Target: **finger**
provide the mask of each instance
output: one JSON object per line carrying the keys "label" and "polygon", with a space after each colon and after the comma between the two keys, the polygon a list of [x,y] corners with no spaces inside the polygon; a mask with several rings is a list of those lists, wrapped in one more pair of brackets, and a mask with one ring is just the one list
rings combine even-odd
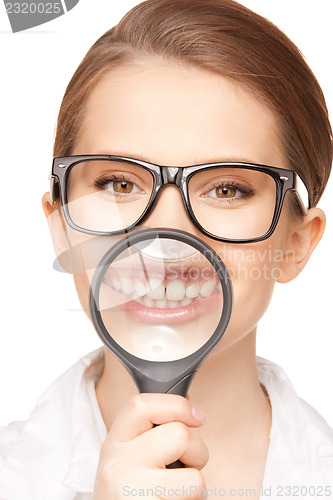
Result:
{"label": "finger", "polygon": [[154,424],[162,424],[174,421],[179,421],[191,427],[199,427],[205,420],[205,416],[198,410],[191,406],[190,402],[182,396],[167,394],[140,394],[132,398],[129,403],[117,416],[110,430],[107,440],[118,442],[123,442],[133,439],[148,430],[152,428]]}
{"label": "finger", "polygon": [[199,469],[203,468],[207,462],[209,456],[207,446],[199,435],[196,429],[191,428],[180,422],[171,422],[156,427],[141,435],[132,441],[133,445],[138,444],[133,449],[137,455],[133,459],[139,463],[144,463],[149,467],[158,467],[163,468],[167,465],[179,459],[187,466]]}

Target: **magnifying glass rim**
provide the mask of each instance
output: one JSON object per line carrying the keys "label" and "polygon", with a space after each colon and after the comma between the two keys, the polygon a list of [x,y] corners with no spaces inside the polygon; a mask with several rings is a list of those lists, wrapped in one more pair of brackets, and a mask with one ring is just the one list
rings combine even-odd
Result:
{"label": "magnifying glass rim", "polygon": [[[218,255],[213,249],[209,248],[198,238],[184,231],[160,228],[149,228],[130,235],[114,245],[102,258],[93,276],[90,292],[90,309],[98,335],[111,351],[126,365],[133,370],[150,374],[152,368],[158,368],[159,378],[165,376],[174,371],[179,372],[179,370],[197,367],[222,338],[229,324],[232,306],[232,293],[229,274],[224,264]],[[154,238],[174,239],[191,245],[207,259],[213,267],[221,283],[223,295],[223,308],[219,322],[210,338],[196,351],[185,357],[168,361],[153,361],[138,357],[130,353],[120,346],[111,336],[105,326],[99,308],[99,290],[106,271],[114,260],[127,248],[146,239],[156,239]]]}

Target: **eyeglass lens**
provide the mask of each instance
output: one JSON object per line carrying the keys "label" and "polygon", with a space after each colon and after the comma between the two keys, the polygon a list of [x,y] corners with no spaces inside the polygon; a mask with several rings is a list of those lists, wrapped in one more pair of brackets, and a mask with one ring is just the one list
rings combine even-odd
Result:
{"label": "eyeglass lens", "polygon": [[[227,167],[208,168],[194,173],[190,178],[188,184],[188,193],[190,205],[197,221],[206,231],[218,237],[236,240],[257,238],[263,236],[271,226],[275,210],[276,200],[276,181],[267,173],[254,169]],[[66,187],[68,212],[74,224],[84,229],[100,232],[110,232],[122,230],[136,223],[148,205],[154,189],[154,178],[150,171],[137,165],[113,160],[88,160],[74,165],[68,174]]]}

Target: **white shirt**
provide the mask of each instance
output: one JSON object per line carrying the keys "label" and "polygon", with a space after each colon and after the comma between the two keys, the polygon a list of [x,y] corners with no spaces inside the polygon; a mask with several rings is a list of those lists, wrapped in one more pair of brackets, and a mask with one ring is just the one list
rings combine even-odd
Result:
{"label": "white shirt", "polygon": [[[26,422],[14,422],[0,429],[0,500],[91,500],[101,444],[105,440],[107,433],[96,398],[95,385],[102,373],[104,362],[104,349],[100,348],[84,357],[54,382],[42,396]],[[272,425],[261,499],[277,499],[295,497],[300,499],[333,498],[333,430],[315,410],[297,396],[287,376],[278,365],[257,357],[259,379],[269,395],[272,408]],[[217,492],[217,498],[222,496]]]}

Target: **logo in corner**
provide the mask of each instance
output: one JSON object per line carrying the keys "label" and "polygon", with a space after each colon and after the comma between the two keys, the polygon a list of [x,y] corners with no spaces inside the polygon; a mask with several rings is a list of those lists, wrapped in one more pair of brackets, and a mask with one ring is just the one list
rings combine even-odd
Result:
{"label": "logo in corner", "polygon": [[13,33],[23,31],[46,23],[66,13],[75,7],[79,2],[79,0],[67,0],[49,1],[43,0],[17,1],[9,2],[4,0],[5,7]]}

